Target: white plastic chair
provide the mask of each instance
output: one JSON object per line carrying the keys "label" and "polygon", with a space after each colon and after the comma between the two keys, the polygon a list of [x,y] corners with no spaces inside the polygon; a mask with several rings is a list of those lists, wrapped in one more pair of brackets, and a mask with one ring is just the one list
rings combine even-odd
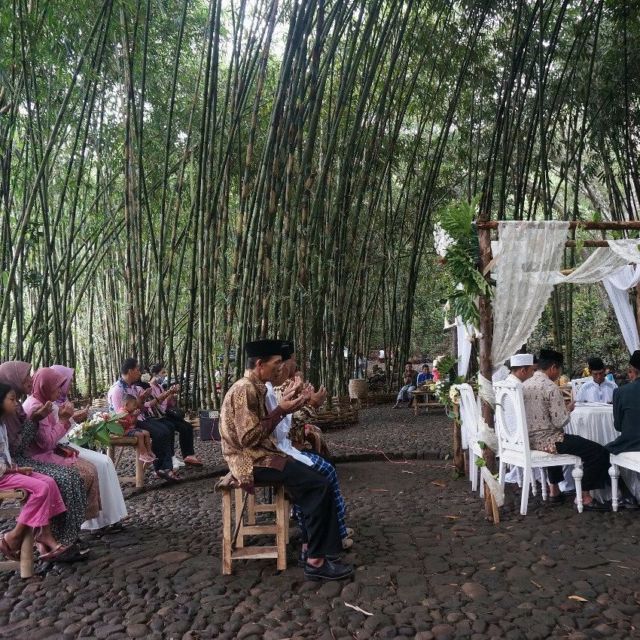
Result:
{"label": "white plastic chair", "polygon": [[622,452],[624,453],[610,455],[610,463],[609,474],[611,479],[612,509],[616,513],[618,510],[619,499],[618,496],[618,486],[620,474],[619,466],[639,473],[640,473],[640,452]]}
{"label": "white plastic chair", "polygon": [[520,514],[526,515],[533,468],[539,468],[543,471],[542,492],[543,500],[547,499],[547,479],[544,469],[553,466],[574,465],[572,473],[576,487],[577,508],[579,513],[583,512],[582,493],[582,479],[583,475],[582,460],[576,456],[565,454],[552,454],[537,450],[530,449],[522,389],[521,385],[511,381],[505,381],[494,384],[496,395],[496,432],[499,444],[499,479],[501,486],[505,485],[505,464],[512,464],[523,468],[522,492]]}
{"label": "white plastic chair", "polygon": [[479,482],[480,476],[480,468],[476,465],[476,460],[483,457],[483,452],[478,443],[479,439],[480,423],[480,411],[472,387],[466,383],[456,385],[460,395],[460,415],[462,427],[463,443],[463,448],[468,448],[469,476],[472,487],[472,491],[480,490],[480,496],[484,497],[484,483]]}
{"label": "white plastic chair", "polygon": [[571,388],[572,392],[572,401],[576,401],[579,392],[582,386],[587,382],[592,381],[592,377],[588,377],[578,378],[570,381]]}

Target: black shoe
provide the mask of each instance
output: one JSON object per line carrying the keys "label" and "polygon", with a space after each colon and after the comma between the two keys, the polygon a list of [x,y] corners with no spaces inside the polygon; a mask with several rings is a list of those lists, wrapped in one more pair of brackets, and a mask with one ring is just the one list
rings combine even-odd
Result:
{"label": "black shoe", "polygon": [[565,498],[563,494],[562,493],[555,496],[548,496],[547,499],[548,504],[553,505],[561,504],[564,503]]}
{"label": "black shoe", "polygon": [[313,581],[319,581],[326,580],[328,581],[344,579],[351,576],[354,571],[352,565],[334,562],[325,557],[323,565],[317,568],[312,566],[307,563],[304,569],[304,575],[305,579]]}
{"label": "black shoe", "polygon": [[[298,559],[297,563],[298,567],[303,568],[306,566],[307,555],[307,551],[301,549]],[[341,555],[328,555],[324,557],[332,562],[336,562],[341,559]]]}
{"label": "black shoe", "polygon": [[606,512],[611,511],[610,505],[604,504],[599,502],[595,501],[583,505],[583,511]]}
{"label": "black shoe", "polygon": [[637,501],[633,498],[628,497],[624,497],[619,500],[618,507],[619,509],[632,510],[636,510],[640,509],[640,506]]}

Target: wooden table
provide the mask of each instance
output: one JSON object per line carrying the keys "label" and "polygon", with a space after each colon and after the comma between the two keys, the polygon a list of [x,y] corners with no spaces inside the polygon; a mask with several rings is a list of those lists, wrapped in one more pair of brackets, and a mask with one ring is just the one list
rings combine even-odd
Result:
{"label": "wooden table", "polygon": [[[418,388],[412,392],[413,398],[414,414],[417,416],[420,407],[424,407],[428,413],[429,408],[442,408],[441,404],[435,400],[435,392],[422,388]],[[433,398],[431,401],[429,397]]]}

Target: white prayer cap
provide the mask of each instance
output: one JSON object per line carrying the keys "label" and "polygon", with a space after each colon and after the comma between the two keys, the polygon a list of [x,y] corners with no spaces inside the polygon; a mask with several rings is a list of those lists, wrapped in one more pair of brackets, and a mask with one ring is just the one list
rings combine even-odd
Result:
{"label": "white prayer cap", "polygon": [[511,356],[510,361],[510,368],[517,367],[532,366],[534,363],[532,354],[527,354],[519,353]]}

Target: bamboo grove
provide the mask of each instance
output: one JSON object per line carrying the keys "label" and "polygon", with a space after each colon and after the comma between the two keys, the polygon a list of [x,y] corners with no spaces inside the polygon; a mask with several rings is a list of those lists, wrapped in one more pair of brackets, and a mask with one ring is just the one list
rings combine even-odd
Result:
{"label": "bamboo grove", "polygon": [[433,256],[431,233],[440,209],[450,201],[479,199],[482,215],[494,218],[578,217],[594,215],[616,219],[637,218],[640,181],[638,166],[640,10],[631,0],[521,0],[465,2],[442,0],[120,0],[86,1],[9,0],[0,6],[0,263],[0,356],[41,364],[64,363],[77,367],[84,392],[95,395],[115,378],[120,358],[133,354],[146,363],[164,359],[173,373],[184,375],[190,404],[203,406],[220,399],[212,395],[215,370],[233,371],[242,366],[239,347],[247,339],[271,335],[294,338],[310,379],[343,393],[356,354],[383,347],[400,364],[428,333],[441,335],[440,299],[449,283]]}

